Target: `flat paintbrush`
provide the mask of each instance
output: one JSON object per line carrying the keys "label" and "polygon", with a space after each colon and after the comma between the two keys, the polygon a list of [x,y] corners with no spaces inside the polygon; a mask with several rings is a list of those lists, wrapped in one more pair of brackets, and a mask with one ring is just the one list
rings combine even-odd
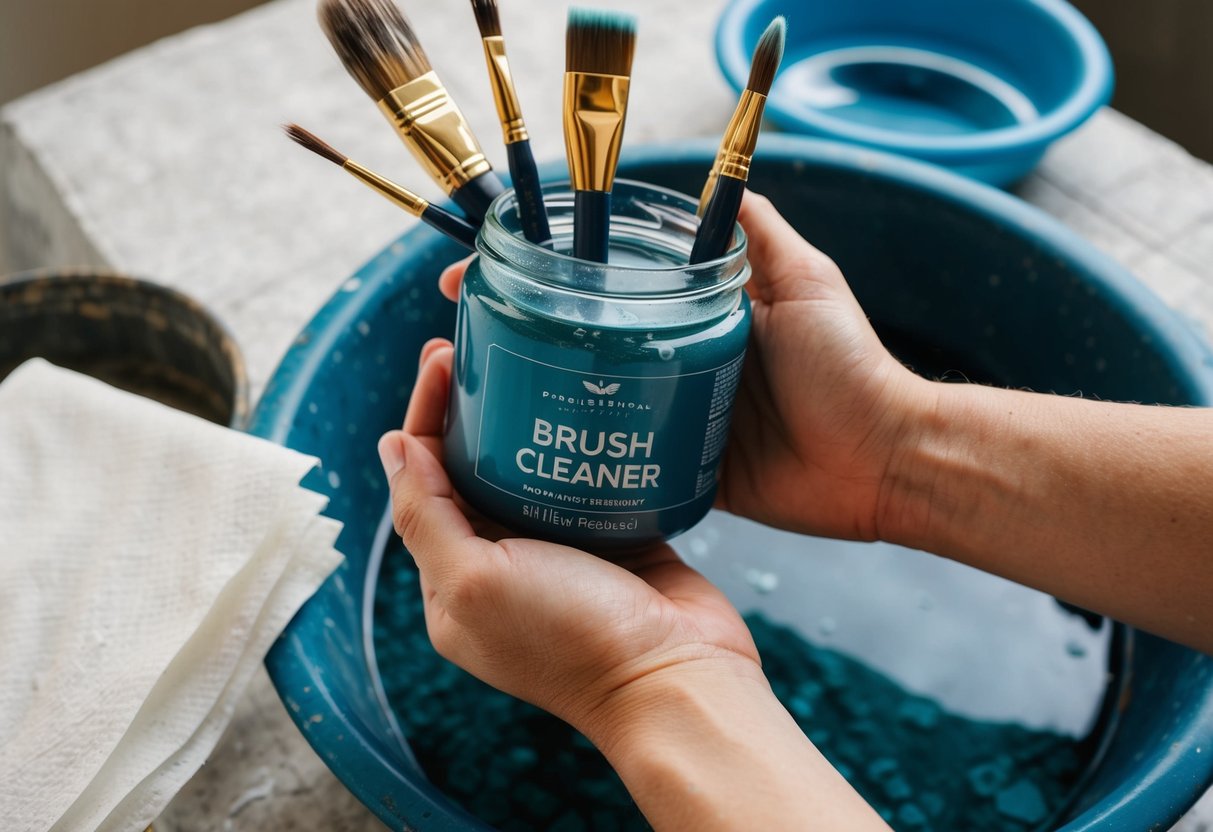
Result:
{"label": "flat paintbrush", "polygon": [[700,201],[700,213],[703,217],[690,258],[692,264],[718,258],[725,254],[731,242],[740,205],[749,173],[749,168],[755,149],[766,99],[783,54],[786,31],[786,20],[781,16],[775,18],[763,33],[756,47],[746,88],[725,131],[723,139]]}
{"label": "flat paintbrush", "polygon": [[321,25],[348,72],[379,107],[425,170],[476,224],[481,222],[492,199],[504,190],[462,114],[433,69],[410,24],[391,0],[321,0],[318,12]]}
{"label": "flat paintbrush", "polygon": [[539,176],[514,85],[506,52],[496,0],[472,0],[472,5],[482,42],[493,94],[503,133],[513,187],[515,191],[522,230],[529,241],[539,244],[549,241],[551,237],[547,215],[543,202]]}
{"label": "flat paintbrush", "polygon": [[566,39],[566,71],[564,83],[564,133],[572,186],[575,192],[573,253],[575,257],[600,262],[608,261],[611,202],[611,194],[624,127],[636,33],[635,18],[607,12],[570,9]]}
{"label": "flat paintbrush", "polygon": [[347,157],[305,129],[295,124],[284,125],[284,130],[293,141],[342,168],[387,199],[467,248],[474,250],[477,229],[462,218],[432,204],[423,197],[384,178]]}

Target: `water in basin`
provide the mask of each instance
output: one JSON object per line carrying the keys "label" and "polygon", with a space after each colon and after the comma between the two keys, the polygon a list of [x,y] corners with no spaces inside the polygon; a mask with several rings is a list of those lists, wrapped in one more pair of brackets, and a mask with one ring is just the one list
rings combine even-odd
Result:
{"label": "water in basin", "polygon": [[1007,127],[1036,120],[1039,116],[1036,106],[1019,88],[998,75],[962,58],[916,45],[839,45],[799,56],[788,56],[771,90],[785,105],[818,112],[835,118],[901,133],[939,136],[964,134]]}

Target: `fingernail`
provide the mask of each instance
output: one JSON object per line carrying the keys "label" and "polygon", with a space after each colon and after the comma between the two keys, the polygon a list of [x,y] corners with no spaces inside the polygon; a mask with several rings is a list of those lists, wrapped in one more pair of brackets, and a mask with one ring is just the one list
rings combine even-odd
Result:
{"label": "fingernail", "polygon": [[389,481],[405,467],[405,459],[404,444],[401,434],[396,431],[385,434],[378,443],[378,450],[385,474]]}
{"label": "fingernail", "polygon": [[441,339],[434,338],[427,341],[423,346],[419,354],[418,370],[425,365],[426,361],[441,342]]}

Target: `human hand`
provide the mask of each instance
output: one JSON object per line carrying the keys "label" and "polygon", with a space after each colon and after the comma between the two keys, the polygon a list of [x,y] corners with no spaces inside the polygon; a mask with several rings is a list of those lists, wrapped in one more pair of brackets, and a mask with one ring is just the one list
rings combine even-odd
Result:
{"label": "human hand", "polygon": [[[769,525],[800,532],[863,540],[880,539],[898,508],[890,493],[894,455],[909,439],[904,432],[933,408],[933,386],[904,368],[882,345],[835,264],[792,229],[766,198],[747,191],[738,217],[749,238],[748,256],[754,273],[747,286],[753,309],[751,339],[733,414],[729,444],[723,461],[717,503],[723,509]],[[467,259],[448,267],[439,280],[439,288],[450,300],[456,300]]]}
{"label": "human hand", "polygon": [[750,344],[732,418],[730,440],[723,463],[717,503],[721,508],[766,524],[800,532],[861,540],[888,539],[895,476],[891,473],[900,449],[913,440],[906,434],[934,407],[934,386],[908,370],[884,348],[835,263],[803,239],[764,197],[747,191],[738,218],[748,237],[748,257],[754,273],[747,285],[753,312]]}
{"label": "human hand", "polygon": [[633,690],[651,691],[658,678],[664,686],[685,673],[745,675],[764,682],[753,642],[737,611],[713,585],[681,562],[668,546],[658,546],[621,566],[566,546],[519,538],[471,513],[458,499],[441,464],[441,437],[454,353],[449,342],[434,339],[423,348],[420,371],[402,430],[386,434],[379,448],[391,486],[395,527],[419,566],[427,629],[437,652],[488,683],[560,716],[602,746],[611,744],[617,720],[606,715],[624,709]]}
{"label": "human hand", "polygon": [[471,513],[459,500],[441,464],[441,435],[454,355],[449,341],[433,340],[422,349],[421,366],[402,431],[388,432],[378,446],[391,487],[394,525],[418,564],[427,630],[437,652],[490,684],[556,714],[584,733],[606,756],[656,830],[801,829],[808,817],[822,830],[872,830],[888,828],[810,743],[771,692],[747,627],[723,594],[663,545],[619,565],[563,545],[515,537]]}

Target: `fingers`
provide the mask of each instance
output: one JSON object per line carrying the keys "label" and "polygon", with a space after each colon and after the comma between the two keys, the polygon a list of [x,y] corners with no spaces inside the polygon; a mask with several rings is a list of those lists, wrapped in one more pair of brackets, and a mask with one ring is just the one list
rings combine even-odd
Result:
{"label": "fingers", "polygon": [[466,270],[475,254],[448,266],[439,277],[438,286],[440,291],[449,301],[458,301],[459,288]]}
{"label": "fingers", "polygon": [[418,376],[409,403],[403,426],[404,431],[418,437],[441,438],[447,405],[454,351],[452,345],[444,339],[433,339],[423,347]]}
{"label": "fingers", "polygon": [[748,256],[753,269],[753,276],[748,287],[751,294],[769,302],[794,299],[819,294],[822,286],[850,290],[832,260],[805,240],[779,213],[772,203],[763,196],[747,191],[743,198],[738,218],[748,238]]}
{"label": "fingers", "polygon": [[482,546],[489,544],[478,539],[465,516],[455,504],[453,488],[445,472],[432,452],[415,437],[401,431],[393,431],[384,435],[379,442],[379,452],[391,489],[393,525],[426,577],[427,585],[442,587],[445,577],[483,557]]}
{"label": "fingers", "polygon": [[423,366],[430,355],[436,350],[445,345],[450,347],[451,343],[448,338],[432,338],[424,344],[420,350],[418,364],[419,369]]}

